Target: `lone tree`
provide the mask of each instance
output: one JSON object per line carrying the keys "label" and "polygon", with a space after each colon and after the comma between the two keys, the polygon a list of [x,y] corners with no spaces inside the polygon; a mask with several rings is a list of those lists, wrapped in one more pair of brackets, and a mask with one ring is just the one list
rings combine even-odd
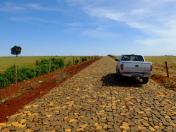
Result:
{"label": "lone tree", "polygon": [[21,55],[21,51],[23,49],[19,46],[15,46],[11,48],[11,53],[12,55],[16,55],[16,58],[20,53]]}

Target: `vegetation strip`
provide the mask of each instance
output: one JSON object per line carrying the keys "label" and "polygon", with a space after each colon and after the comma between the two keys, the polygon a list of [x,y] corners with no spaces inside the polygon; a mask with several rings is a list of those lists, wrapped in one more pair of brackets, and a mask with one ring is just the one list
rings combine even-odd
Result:
{"label": "vegetation strip", "polygon": [[0,115],[0,122],[8,121],[7,120],[7,116],[13,115],[15,113],[20,109],[26,104],[27,104],[33,100],[39,97],[40,97],[45,94],[51,89],[57,86],[59,86],[65,81],[70,78],[77,73],[97,60],[96,58],[95,60],[91,60],[83,63],[81,64],[71,66],[64,69],[63,68],[63,72],[69,74],[69,76],[65,78],[58,82],[57,83],[56,78],[53,79],[47,78],[48,80],[47,82],[43,83],[38,87],[31,91],[27,92],[22,95],[15,98],[9,100],[2,104],[0,104],[0,110],[1,108]]}
{"label": "vegetation strip", "polygon": [[27,67],[20,67],[16,64],[8,68],[7,68],[5,72],[0,74],[0,88],[6,87],[10,85],[11,84],[20,82],[24,80],[30,79],[56,70],[60,68],[61,68],[75,64],[78,64],[86,61],[89,60],[95,59],[95,57],[76,57],[73,56],[72,62],[70,61],[66,63],[64,57],[62,58],[56,58],[54,57],[46,59],[37,60],[34,67],[31,68]]}

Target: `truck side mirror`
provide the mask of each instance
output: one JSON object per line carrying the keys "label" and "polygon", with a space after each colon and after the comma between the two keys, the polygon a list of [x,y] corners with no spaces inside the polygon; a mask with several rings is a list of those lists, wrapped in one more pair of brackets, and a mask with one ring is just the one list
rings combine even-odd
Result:
{"label": "truck side mirror", "polygon": [[115,59],[115,61],[119,61],[119,59]]}

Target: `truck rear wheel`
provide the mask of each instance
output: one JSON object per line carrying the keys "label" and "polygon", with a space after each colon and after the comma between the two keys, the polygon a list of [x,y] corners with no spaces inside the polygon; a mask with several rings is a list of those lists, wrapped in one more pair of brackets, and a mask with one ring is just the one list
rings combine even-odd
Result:
{"label": "truck rear wheel", "polygon": [[118,81],[121,81],[122,79],[122,77],[119,71],[117,71],[117,77]]}
{"label": "truck rear wheel", "polygon": [[148,77],[144,77],[143,80],[143,84],[147,84],[149,80],[149,78]]}

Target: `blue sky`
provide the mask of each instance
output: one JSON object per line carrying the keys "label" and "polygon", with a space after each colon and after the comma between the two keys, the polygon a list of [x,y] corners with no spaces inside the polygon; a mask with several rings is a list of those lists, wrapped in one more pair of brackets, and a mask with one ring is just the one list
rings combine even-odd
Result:
{"label": "blue sky", "polygon": [[19,45],[23,48],[22,55],[95,55],[118,54],[126,54],[133,53],[147,55],[176,55],[176,0],[131,0],[57,0],[0,0],[0,55],[7,56],[5,55],[10,55],[10,48],[15,45]]}

